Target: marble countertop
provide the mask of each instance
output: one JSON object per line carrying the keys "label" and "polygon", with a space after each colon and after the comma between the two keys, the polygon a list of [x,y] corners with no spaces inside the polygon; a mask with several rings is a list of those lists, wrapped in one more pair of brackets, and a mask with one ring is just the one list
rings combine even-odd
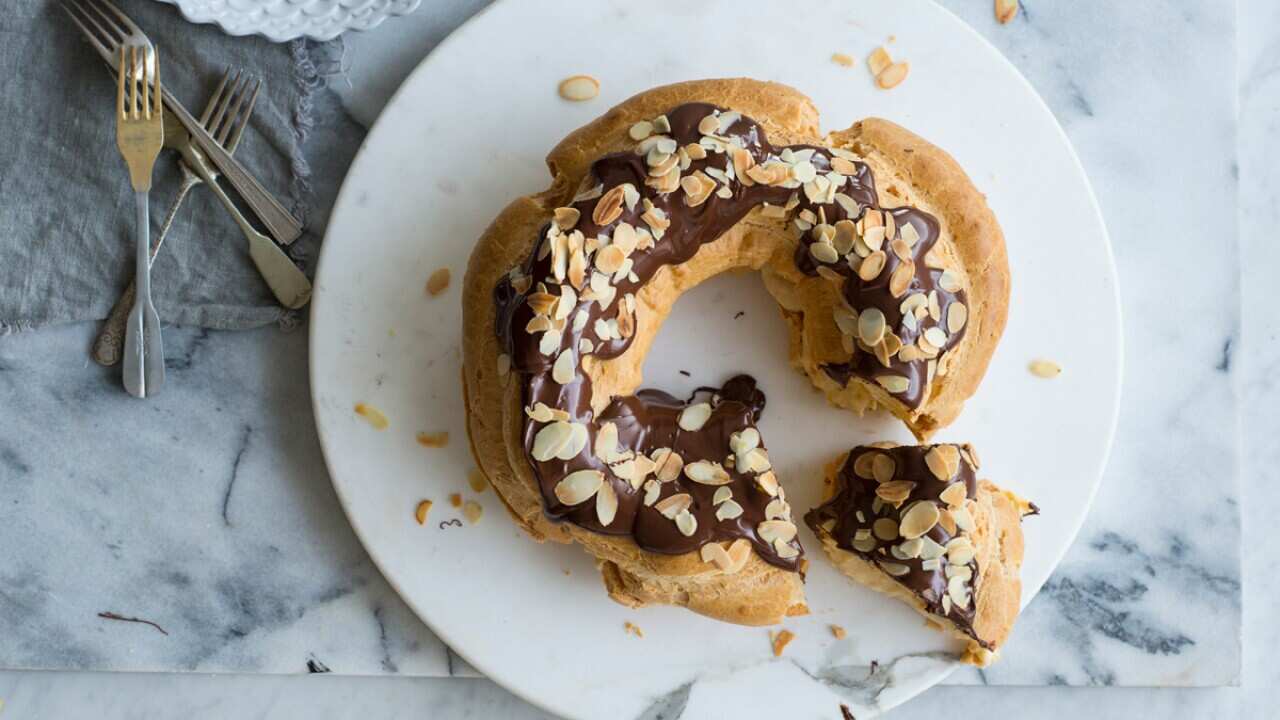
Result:
{"label": "marble countertop", "polygon": [[[1250,598],[1266,598],[1280,584],[1261,571],[1264,545],[1239,529],[1267,527],[1280,509],[1280,493],[1270,491],[1280,459],[1275,442],[1279,322],[1258,312],[1280,255],[1266,231],[1280,218],[1274,199],[1279,189],[1280,45],[1280,10],[1266,0],[1241,0],[1237,57],[1230,1],[1186,3],[1153,19],[1154,2],[1087,10],[1063,3],[1027,2],[1018,24],[997,28],[987,2],[947,0],[943,3],[980,30],[1022,69],[1062,121],[1095,185],[1115,243],[1125,309],[1128,366],[1120,433],[1103,489],[1077,544],[1023,617],[1004,663],[985,673],[958,673],[951,683],[1008,688],[937,687],[893,714],[1008,712],[1056,718],[1086,703],[1098,716],[1243,717],[1270,707],[1260,690],[1280,676],[1263,654],[1280,633],[1264,602],[1241,602],[1241,558]],[[318,452],[307,389],[305,335],[272,329],[237,333],[169,328],[170,390],[141,409],[83,351],[94,328],[72,325],[0,340],[0,537],[0,617],[21,619],[0,636],[0,654],[8,667],[67,668],[58,672],[0,671],[0,717],[77,717],[91,707],[96,717],[284,717],[544,717],[486,679],[404,677],[472,674],[408,611],[373,567],[341,515]],[[403,77],[447,32],[486,3],[442,2],[339,43],[310,48],[335,67],[312,135],[314,176],[339,177],[365,130]],[[1232,211],[1185,202],[1211,183],[1218,207],[1233,196],[1240,187],[1239,243]],[[1195,258],[1201,247],[1181,233],[1218,230],[1226,252]],[[102,610],[155,619],[171,636],[147,626],[102,621]],[[1232,685],[1244,687],[1203,690],[1019,685]],[[74,668],[195,671],[188,674],[75,672]],[[1234,63],[1239,65],[1239,163],[1236,158]],[[337,186],[317,186],[320,223]],[[335,671],[324,678],[306,677],[308,661]],[[1242,400],[1239,421],[1228,398],[1235,389]],[[1173,254],[1156,243],[1183,242]]]}

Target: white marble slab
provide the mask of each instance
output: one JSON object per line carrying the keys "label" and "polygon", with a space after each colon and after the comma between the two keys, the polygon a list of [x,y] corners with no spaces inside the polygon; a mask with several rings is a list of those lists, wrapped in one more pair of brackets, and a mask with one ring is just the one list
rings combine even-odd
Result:
{"label": "white marble slab", "polygon": [[[269,331],[230,334],[171,328],[166,337],[174,350],[169,393],[143,406],[116,391],[116,378],[83,360],[90,328],[74,327],[0,340],[0,595],[0,664],[15,667],[299,673],[314,659],[339,673],[440,675],[450,672],[451,656],[390,592],[347,528],[320,462],[307,399],[305,337]],[[1251,528],[1276,516],[1280,494],[1264,490],[1279,457],[1266,427],[1276,427],[1274,369],[1280,363],[1274,318],[1251,319],[1244,354],[1237,352],[1235,195],[1232,3],[1031,3],[1014,26],[996,27],[987,2],[944,1],[1002,48],[1026,74],[1064,124],[1096,186],[1115,243],[1126,313],[1128,372],[1116,451],[1090,521],[1058,573],[1027,611],[1001,665],[988,672],[956,675],[956,682],[1016,684],[1215,685],[1239,678],[1241,613],[1236,421],[1230,399],[1241,356],[1247,368],[1245,427],[1270,455],[1251,457],[1249,509],[1270,508]],[[154,710],[197,717],[252,716],[248,709],[313,710],[316,717],[351,717],[360,706],[382,717],[434,708],[440,717],[538,716],[486,682],[0,673],[0,695],[21,718],[22,707],[65,718],[91,703],[111,717]],[[1245,127],[1246,219],[1246,306],[1264,308],[1277,257],[1267,229],[1275,226],[1276,109],[1280,108],[1280,47],[1256,31],[1242,47],[1242,107],[1257,118]],[[478,3],[441,4],[349,40],[342,62],[352,85],[343,95],[352,118],[368,123],[401,72]],[[907,717],[926,708],[1051,710],[1104,702],[1111,712],[1259,707],[1237,692],[1152,695],[1136,691],[986,691],[935,689],[903,711]],[[1278,26],[1273,6],[1249,0],[1243,31]],[[102,610],[155,620],[169,632],[95,617]],[[1277,640],[1265,607],[1245,606],[1264,627],[1255,636]],[[390,52],[392,33],[415,43],[402,54]],[[358,131],[325,136],[358,143]]]}

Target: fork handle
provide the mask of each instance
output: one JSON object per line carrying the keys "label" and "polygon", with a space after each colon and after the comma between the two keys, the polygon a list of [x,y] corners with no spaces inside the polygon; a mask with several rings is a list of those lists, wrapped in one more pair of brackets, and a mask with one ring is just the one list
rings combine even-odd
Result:
{"label": "fork handle", "polygon": [[151,301],[150,272],[149,208],[147,191],[135,191],[136,219],[136,255],[135,278],[136,288],[135,299],[127,323],[124,359],[123,382],[127,391],[138,398],[150,397],[158,393],[164,382],[164,356],[158,315]]}
{"label": "fork handle", "polygon": [[169,92],[167,88],[162,88],[164,102],[189,132],[194,142],[227,179],[277,240],[287,245],[299,237],[302,230],[301,224],[237,161],[211,138],[207,132]]}

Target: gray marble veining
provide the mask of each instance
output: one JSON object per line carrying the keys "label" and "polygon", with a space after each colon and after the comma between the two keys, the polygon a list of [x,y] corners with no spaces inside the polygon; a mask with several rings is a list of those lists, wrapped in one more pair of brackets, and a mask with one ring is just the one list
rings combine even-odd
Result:
{"label": "gray marble veining", "polygon": [[[0,340],[0,547],[17,549],[0,569],[0,617],[23,619],[0,637],[0,655],[8,666],[302,673],[313,659],[339,673],[446,675],[454,664],[449,653],[405,608],[364,556],[336,504],[315,444],[306,386],[305,337],[268,331],[234,334],[171,329],[173,392],[145,409],[115,391],[114,380],[82,359],[90,328],[72,327]],[[1215,685],[1236,681],[1241,663],[1240,498],[1236,474],[1238,425],[1231,400],[1238,373],[1245,368],[1245,433],[1258,441],[1277,420],[1262,398],[1275,399],[1276,322],[1252,317],[1242,344],[1238,333],[1235,214],[1230,211],[1236,183],[1231,3],[1186,3],[1156,14],[1149,2],[1088,9],[1061,3],[1028,3],[1014,27],[996,28],[987,3],[944,4],[992,39],[1042,93],[1071,136],[1097,189],[1115,246],[1126,310],[1127,375],[1120,433],[1105,483],[1078,542],[1023,617],[1003,663],[985,672],[960,672],[951,681],[974,684]],[[1245,307],[1263,307],[1277,253],[1260,240],[1275,223],[1276,110],[1280,108],[1280,46],[1252,36],[1242,49],[1241,107],[1259,119],[1242,124],[1244,189]],[[238,678],[255,707],[297,708],[348,692],[376,693],[387,717],[398,715],[405,701],[449,716],[542,716],[481,681],[356,686],[336,676],[317,685]],[[934,690],[904,709],[904,716],[943,707],[1065,709],[1085,698],[1115,711],[1245,707],[1234,695],[1193,696],[1176,702],[1123,691],[1051,696],[954,688]],[[319,132],[330,148],[354,144],[387,95],[359,81],[344,89],[341,74],[332,80],[350,111]],[[13,703],[51,697],[49,675],[0,675],[0,696]],[[349,77],[378,75],[362,58],[379,56],[377,34],[351,36],[338,62]],[[442,17],[410,16],[396,32],[434,39],[472,9],[460,3]],[[197,690],[184,678],[158,681],[228,712],[225,684]],[[1276,450],[1267,436],[1266,455],[1247,461],[1247,477],[1275,479]],[[170,632],[96,617],[102,610],[151,619]],[[1277,497],[1250,483],[1249,505],[1277,509]],[[1280,19],[1253,1],[1254,26]],[[317,152],[317,161],[340,174],[344,160]],[[87,693],[108,691],[95,676],[80,676]],[[121,687],[148,682],[121,675]]]}

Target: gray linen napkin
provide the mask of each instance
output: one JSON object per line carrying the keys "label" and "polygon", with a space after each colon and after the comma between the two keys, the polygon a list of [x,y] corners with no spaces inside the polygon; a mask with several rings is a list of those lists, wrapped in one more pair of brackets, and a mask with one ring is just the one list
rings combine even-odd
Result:
{"label": "gray linen napkin", "polygon": [[[0,335],[46,324],[104,318],[132,276],[133,259],[133,203],[125,167],[114,145],[114,86],[103,65],[54,0],[5,0],[0,16],[0,210]],[[310,171],[300,149],[311,123],[311,94],[322,85],[304,41],[279,46],[255,37],[229,37],[213,26],[187,23],[172,6],[150,0],[115,0],[148,34],[160,51],[163,83],[198,117],[227,66],[243,66],[265,80],[252,122],[236,155],[287,208],[306,223]],[[163,322],[233,329],[294,320],[294,316],[277,305],[250,261],[243,236],[207,188],[197,187],[188,197],[153,268],[153,297]],[[151,201],[153,238],[175,194],[180,180],[176,154],[164,151],[157,162]],[[310,230],[288,250],[296,258],[310,260],[319,239]]]}

